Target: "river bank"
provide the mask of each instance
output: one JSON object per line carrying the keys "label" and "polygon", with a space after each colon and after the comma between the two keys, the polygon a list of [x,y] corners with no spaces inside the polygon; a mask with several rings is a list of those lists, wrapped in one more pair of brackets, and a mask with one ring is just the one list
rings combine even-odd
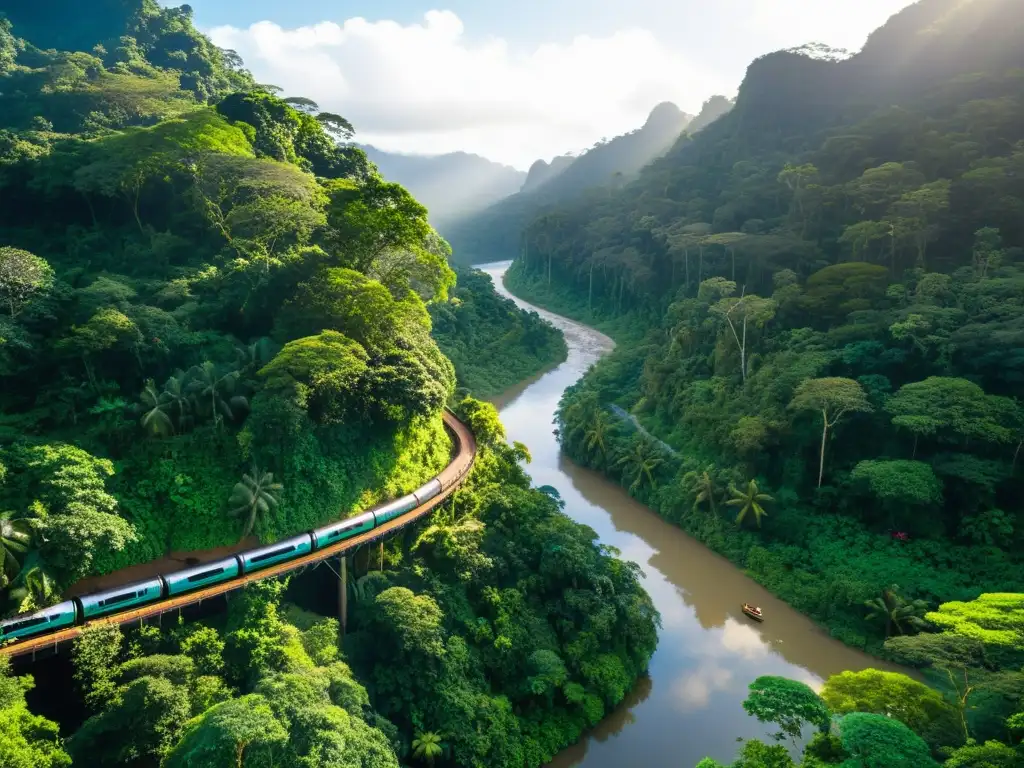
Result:
{"label": "river bank", "polygon": [[[839,642],[722,557],[630,497],[620,486],[563,456],[551,423],[563,392],[615,346],[610,337],[584,325],[536,307],[510,294],[500,281],[508,263],[478,266],[492,278],[499,292],[511,298],[522,308],[537,312],[564,333],[570,351],[566,363],[496,400],[510,439],[528,444],[533,460],[528,469],[536,485],[550,484],[561,492],[567,514],[594,529],[603,543],[618,548],[624,558],[638,563],[647,575],[644,583],[663,619],[659,645],[647,674],[621,706],[580,743],[566,750],[551,765],[555,768],[609,768],[634,763],[640,756],[650,768],[689,768],[706,755],[731,762],[736,752],[736,738],[764,738],[769,730],[745,714],[741,706],[750,681],[762,674],[783,675],[818,687],[824,679],[845,669],[895,668]],[[768,620],[754,624],[739,609],[743,601],[760,604]],[[688,739],[679,734],[699,735]]]}

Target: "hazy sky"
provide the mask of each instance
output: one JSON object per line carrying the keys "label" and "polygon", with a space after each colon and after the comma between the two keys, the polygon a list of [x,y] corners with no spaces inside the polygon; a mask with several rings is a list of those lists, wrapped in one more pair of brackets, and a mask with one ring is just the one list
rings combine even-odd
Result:
{"label": "hazy sky", "polygon": [[304,95],[349,118],[358,131],[357,139],[388,150],[427,153],[466,150],[525,169],[534,160],[588,147],[603,136],[614,136],[639,126],[653,106],[668,99],[693,114],[712,93],[734,95],[749,62],[761,54],[814,41],[852,50],[860,49],[869,33],[911,0],[502,0],[450,0],[436,4],[414,0],[191,0],[197,24],[220,45],[238,50],[259,81],[277,84],[289,95]]}

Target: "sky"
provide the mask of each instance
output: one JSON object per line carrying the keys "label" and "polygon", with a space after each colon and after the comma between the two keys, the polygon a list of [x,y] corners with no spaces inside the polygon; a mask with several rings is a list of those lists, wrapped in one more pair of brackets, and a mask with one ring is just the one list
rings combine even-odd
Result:
{"label": "sky", "polygon": [[389,151],[435,154],[462,150],[525,170],[537,159],[585,149],[603,137],[612,137],[641,126],[652,107],[666,100],[695,115],[706,98],[718,93],[734,97],[748,64],[759,55],[813,41],[857,51],[870,33],[911,0],[516,0],[288,0],[191,0],[196,24],[220,46],[237,50],[259,82],[276,84],[288,95],[311,97],[325,110],[345,115],[357,129],[356,140]]}

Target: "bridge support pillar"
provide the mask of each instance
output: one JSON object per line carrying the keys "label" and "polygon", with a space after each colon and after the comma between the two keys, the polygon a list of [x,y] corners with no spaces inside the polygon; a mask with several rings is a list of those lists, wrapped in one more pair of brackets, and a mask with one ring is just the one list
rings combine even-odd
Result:
{"label": "bridge support pillar", "polygon": [[384,569],[384,541],[382,537],[380,541],[379,552],[379,562],[380,572],[382,573]]}
{"label": "bridge support pillar", "polygon": [[339,556],[340,566],[339,594],[338,598],[340,626],[342,637],[345,636],[347,628],[347,583],[348,579],[347,570],[347,557],[343,554]]}

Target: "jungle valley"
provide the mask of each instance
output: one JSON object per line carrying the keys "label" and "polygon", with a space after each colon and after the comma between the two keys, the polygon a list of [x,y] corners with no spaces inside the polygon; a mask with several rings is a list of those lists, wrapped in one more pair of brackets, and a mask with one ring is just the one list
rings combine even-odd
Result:
{"label": "jungle valley", "polygon": [[[544,767],[607,722],[649,679],[664,618],[641,569],[573,513],[571,493],[530,477],[531,451],[489,401],[579,355],[579,343],[469,265],[513,258],[503,283],[517,298],[604,331],[618,343],[560,394],[554,423],[562,462],[603,475],[691,541],[711,550],[874,665],[807,680],[765,673],[748,682],[741,710],[762,730],[696,768],[1021,768],[1024,758],[1024,24],[1018,0],[920,0],[894,16],[852,57],[817,45],[773,53],[752,62],[735,100],[714,96],[696,118],[660,104],[642,128],[575,156],[533,166],[518,192],[433,227],[423,204],[369,160],[347,118],[255,78],[235,51],[219,48],[196,28],[191,7],[166,8],[152,0],[65,1],[0,7],[0,600],[7,653],[0,654],[0,768],[127,765],[135,768]],[[14,621],[141,578],[278,543],[374,511],[440,477],[458,447],[444,421],[447,410],[475,437],[473,468],[432,512],[386,539],[281,578],[254,579],[202,615],[91,621],[57,655],[15,658]],[[708,754],[682,720],[673,733]],[[686,765],[636,753],[633,764]]]}

